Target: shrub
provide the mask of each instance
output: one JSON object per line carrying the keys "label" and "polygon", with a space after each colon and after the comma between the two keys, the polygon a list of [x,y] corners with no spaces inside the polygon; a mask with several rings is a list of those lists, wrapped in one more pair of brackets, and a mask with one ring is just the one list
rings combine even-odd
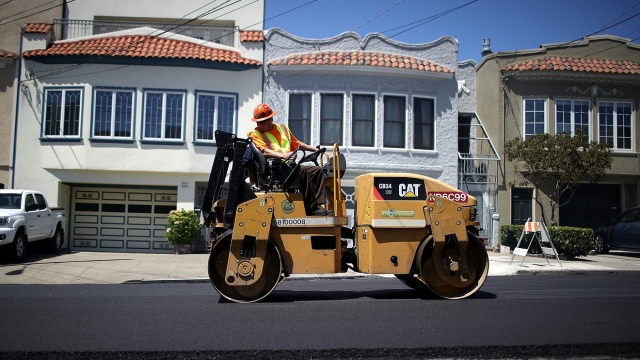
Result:
{"label": "shrub", "polygon": [[[559,253],[564,255],[569,258],[574,258],[580,256],[585,256],[595,247],[593,242],[594,234],[592,229],[560,226],[547,226],[553,245]],[[513,250],[521,236],[523,229],[523,225],[502,225],[499,234],[502,245],[508,246]],[[532,238],[533,233],[525,234],[520,247],[527,247]],[[535,242],[531,244],[530,253],[542,253],[537,242]],[[537,237],[541,242],[540,233]]]}
{"label": "shrub", "polygon": [[195,244],[199,239],[201,228],[199,221],[196,214],[193,210],[186,210],[182,209],[178,211],[173,211],[168,215],[165,236],[168,242],[173,245],[178,244]]}

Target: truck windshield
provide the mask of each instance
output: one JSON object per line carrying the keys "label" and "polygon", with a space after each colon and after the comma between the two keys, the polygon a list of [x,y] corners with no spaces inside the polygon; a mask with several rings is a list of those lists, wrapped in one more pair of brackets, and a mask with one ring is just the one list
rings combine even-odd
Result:
{"label": "truck windshield", "polygon": [[0,209],[20,209],[21,207],[21,194],[0,194]]}

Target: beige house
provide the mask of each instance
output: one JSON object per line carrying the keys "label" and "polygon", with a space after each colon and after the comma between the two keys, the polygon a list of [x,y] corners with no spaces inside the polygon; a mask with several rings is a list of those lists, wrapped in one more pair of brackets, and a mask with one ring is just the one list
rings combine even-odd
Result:
{"label": "beige house", "polygon": [[3,3],[0,9],[0,16],[3,20],[0,30],[0,189],[12,187],[12,170],[14,161],[12,140],[16,115],[14,106],[16,97],[16,81],[20,68],[18,59],[20,51],[21,39],[21,34],[24,30],[23,25],[28,22],[42,22],[51,23],[54,18],[63,17],[63,0],[32,0],[30,1],[12,1]]}
{"label": "beige house", "polygon": [[[630,207],[638,205],[640,180],[638,109],[640,105],[640,46],[631,43],[630,39],[604,35],[588,37],[577,42],[546,44],[537,49],[492,53],[488,50],[476,70],[476,109],[498,151],[502,156],[505,142],[517,137],[526,138],[538,133],[555,134],[565,132],[575,133],[578,128],[588,132],[591,141],[609,143],[613,148],[613,166],[598,184],[582,184],[571,201],[560,209],[556,217],[560,225],[590,227],[608,223],[610,219]],[[548,194],[543,190],[536,194],[530,189],[509,186],[515,178],[513,165],[503,158],[500,162],[498,177],[498,211],[501,224],[522,224],[530,217],[549,221],[551,210]]]}

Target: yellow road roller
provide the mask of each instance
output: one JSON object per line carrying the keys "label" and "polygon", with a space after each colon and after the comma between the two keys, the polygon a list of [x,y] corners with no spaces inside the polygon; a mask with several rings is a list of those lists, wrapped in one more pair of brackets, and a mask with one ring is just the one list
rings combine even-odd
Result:
{"label": "yellow road roller", "polygon": [[[479,240],[475,198],[438,180],[410,173],[368,173],[355,178],[355,206],[353,224],[350,228],[340,181],[346,169],[345,159],[335,144],[330,159],[324,148],[313,153],[300,155],[298,162],[267,159],[250,141],[219,130],[215,135],[218,146],[202,206],[201,221],[211,232],[211,249],[208,267],[210,282],[220,295],[233,302],[250,303],[264,299],[291,274],[326,274],[346,272],[349,264],[357,271],[367,274],[393,274],[401,281],[414,289],[448,299],[466,298],[478,291],[487,277],[489,263],[484,244]],[[307,216],[300,191],[297,166],[304,162],[315,163],[325,171],[328,198],[325,210],[333,210],[326,216]]]}

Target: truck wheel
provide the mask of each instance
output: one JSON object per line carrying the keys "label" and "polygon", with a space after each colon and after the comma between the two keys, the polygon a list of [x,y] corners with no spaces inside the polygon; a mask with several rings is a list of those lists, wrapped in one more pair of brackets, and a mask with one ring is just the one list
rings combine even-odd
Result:
{"label": "truck wheel", "polygon": [[58,226],[53,236],[47,240],[48,244],[49,252],[55,254],[59,253],[61,251],[63,243],[63,233],[60,227]]}
{"label": "truck wheel", "polygon": [[9,247],[10,251],[10,256],[13,261],[17,262],[21,262],[24,258],[26,253],[27,245],[27,240],[25,236],[21,230],[16,233],[14,240]]}

